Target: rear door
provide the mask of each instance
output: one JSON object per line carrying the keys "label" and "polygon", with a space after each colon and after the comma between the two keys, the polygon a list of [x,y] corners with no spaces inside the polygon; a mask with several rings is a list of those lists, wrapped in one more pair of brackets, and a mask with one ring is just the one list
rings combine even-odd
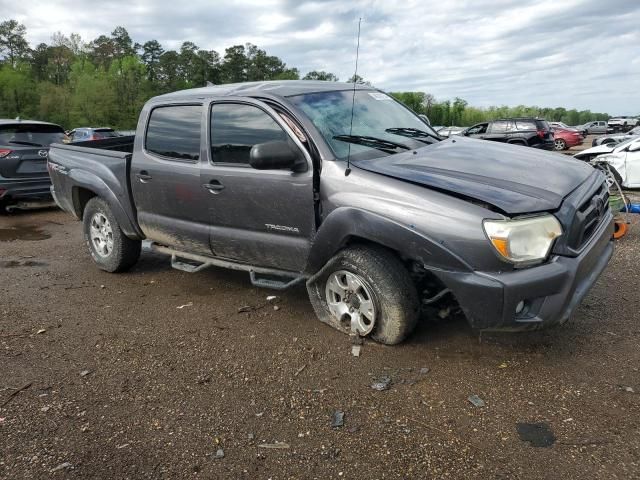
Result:
{"label": "rear door", "polygon": [[490,140],[500,142],[506,142],[513,136],[514,130],[514,125],[513,121],[509,120],[499,120],[491,123],[488,131],[484,138]]}
{"label": "rear door", "polygon": [[148,116],[143,144],[136,147],[131,168],[131,183],[140,226],[146,237],[161,244],[192,253],[210,254],[208,228],[209,221],[204,190],[201,186],[200,175],[201,141],[203,137],[203,105],[195,103],[162,105],[152,108]]}
{"label": "rear door", "polygon": [[[305,266],[315,228],[313,189],[313,170],[311,160],[303,145],[278,113],[262,102],[246,98],[226,99],[212,103],[210,110],[208,161],[202,165],[201,180],[203,189],[206,193],[208,210],[211,224],[210,242],[214,255],[244,263],[293,271],[301,271]],[[249,164],[249,153],[255,144],[279,140],[287,141],[307,159],[307,171],[296,174],[290,170],[255,170]]]}
{"label": "rear door", "polygon": [[7,178],[39,178],[48,176],[47,166],[48,150],[50,144],[61,142],[64,138],[64,132],[62,128],[56,125],[42,124],[21,123],[0,125],[0,176]]}

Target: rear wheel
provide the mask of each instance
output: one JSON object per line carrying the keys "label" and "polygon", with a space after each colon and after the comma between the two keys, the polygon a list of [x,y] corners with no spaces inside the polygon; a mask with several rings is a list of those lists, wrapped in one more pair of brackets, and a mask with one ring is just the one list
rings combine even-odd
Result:
{"label": "rear wheel", "polygon": [[86,205],[83,215],[83,227],[85,239],[92,257],[100,269],[110,272],[119,272],[128,270],[136,263],[140,255],[141,247],[141,241],[129,239],[122,231],[116,219],[107,203],[99,197],[93,197]]}
{"label": "rear wheel", "polygon": [[354,246],[341,251],[328,262],[317,278],[308,284],[308,290],[313,307],[320,320],[346,333],[350,333],[352,324],[360,336],[369,335],[378,342],[390,345],[399,343],[407,337],[416,326],[420,314],[418,294],[408,271],[396,256],[387,249],[377,246]]}
{"label": "rear wheel", "polygon": [[566,149],[567,147],[566,141],[562,139],[555,139],[554,142],[554,149],[558,151],[561,151]]}

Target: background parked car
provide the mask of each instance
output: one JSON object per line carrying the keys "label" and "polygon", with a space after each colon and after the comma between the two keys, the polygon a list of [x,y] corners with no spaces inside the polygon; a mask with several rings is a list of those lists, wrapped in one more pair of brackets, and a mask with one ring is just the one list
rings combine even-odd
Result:
{"label": "background parked car", "polygon": [[596,157],[591,162],[604,163],[608,164],[619,184],[626,188],[640,188],[640,138],[635,138],[617,145],[610,153],[603,154]]}
{"label": "background parked car", "polygon": [[105,127],[96,128],[90,127],[84,127],[80,128],[76,128],[69,133],[70,138],[73,143],[85,141],[90,141],[103,139],[115,137],[119,136],[117,132],[111,128]]}
{"label": "background parked car", "polygon": [[44,122],[16,120],[0,120],[0,203],[4,206],[20,201],[49,199],[51,183],[47,169],[48,150],[50,144],[63,142],[66,138],[64,130],[58,125]]}
{"label": "background parked car", "polygon": [[554,150],[554,136],[547,122],[543,119],[529,118],[524,117],[522,118],[515,118],[499,119],[494,121],[477,124],[461,132],[460,134],[468,137],[488,140],[549,150]]}
{"label": "background parked car", "polygon": [[609,129],[607,121],[591,121],[593,122],[588,122],[580,126],[576,127],[580,131],[586,132],[586,134],[604,134],[608,133]]}
{"label": "background parked car", "polygon": [[583,137],[581,133],[574,129],[570,130],[565,129],[561,128],[553,128],[554,140],[554,150],[561,151],[579,145],[583,143]]}
{"label": "background parked car", "polygon": [[[582,133],[581,131],[574,127],[569,126],[563,122],[548,122],[550,127],[554,129],[562,129],[570,131],[574,131]],[[586,137],[586,134],[582,135]]]}
{"label": "background parked car", "polygon": [[619,117],[615,117],[608,120],[608,126],[614,131],[624,131],[628,130],[633,127],[640,125],[640,120],[637,118],[626,116]]}
{"label": "background parked car", "polygon": [[638,126],[625,133],[611,134],[604,135],[597,137],[592,140],[592,146],[596,146],[602,144],[612,143],[613,144],[617,144],[636,136],[640,136],[640,126]]}
{"label": "background parked car", "polygon": [[117,130],[116,133],[120,136],[132,136],[136,134],[135,130]]}

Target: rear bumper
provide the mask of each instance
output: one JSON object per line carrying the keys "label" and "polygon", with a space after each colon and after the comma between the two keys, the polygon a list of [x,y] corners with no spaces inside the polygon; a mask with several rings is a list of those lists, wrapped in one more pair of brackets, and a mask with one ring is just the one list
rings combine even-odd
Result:
{"label": "rear bumper", "polygon": [[[535,267],[503,273],[465,272],[435,272],[445,284],[452,290],[472,327],[481,330],[511,331],[534,330],[566,322],[588,292],[607,265],[613,253],[613,245],[611,238],[613,231],[613,218],[610,214],[608,219],[601,225],[584,251],[577,257],[554,256],[548,263]],[[520,302],[524,302],[524,310],[516,315],[516,308]]]}
{"label": "rear bumper", "polygon": [[34,179],[33,178],[21,179],[14,179],[0,178],[0,199],[5,200],[23,200],[48,199],[51,197],[50,192],[51,181],[49,177]]}

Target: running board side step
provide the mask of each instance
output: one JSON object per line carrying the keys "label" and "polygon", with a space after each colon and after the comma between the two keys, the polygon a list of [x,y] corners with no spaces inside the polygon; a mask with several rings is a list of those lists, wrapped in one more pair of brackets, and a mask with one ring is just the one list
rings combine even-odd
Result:
{"label": "running board side step", "polygon": [[195,273],[212,266],[220,267],[235,270],[249,272],[251,283],[258,287],[279,290],[287,289],[306,280],[306,276],[300,273],[280,270],[264,267],[259,267],[216,258],[183,252],[151,242],[149,246],[149,250],[159,253],[170,255],[172,268],[190,273]]}

